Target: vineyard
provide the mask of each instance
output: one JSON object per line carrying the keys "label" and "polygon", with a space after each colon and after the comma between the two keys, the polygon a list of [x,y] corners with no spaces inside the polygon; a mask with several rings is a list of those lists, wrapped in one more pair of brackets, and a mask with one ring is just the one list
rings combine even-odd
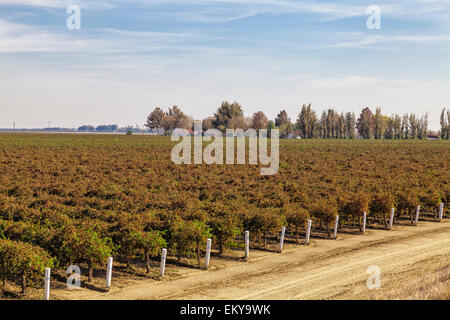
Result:
{"label": "vineyard", "polygon": [[201,267],[206,241],[209,237],[218,255],[243,246],[243,232],[249,230],[252,248],[265,248],[272,239],[277,238],[283,225],[287,227],[287,235],[299,243],[309,219],[313,220],[313,231],[316,236],[330,238],[335,218],[339,214],[339,230],[361,230],[362,214],[367,211],[369,225],[383,228],[387,226],[391,209],[395,208],[394,222],[411,221],[418,205],[435,221],[441,203],[445,203],[444,212],[449,210],[450,196],[449,173],[450,145],[449,141],[323,140],[283,140],[280,144],[280,168],[278,174],[271,176],[260,176],[260,165],[174,165],[169,158],[174,144],[166,137],[146,136],[30,134],[0,134],[0,276],[4,282],[16,283],[25,294],[27,286],[41,286],[45,268],[66,270],[72,264],[85,264],[90,282],[98,269],[104,270],[109,255],[132,271],[137,260],[143,263],[148,274],[153,267],[151,261],[159,258],[162,248],[168,248],[168,255]]}

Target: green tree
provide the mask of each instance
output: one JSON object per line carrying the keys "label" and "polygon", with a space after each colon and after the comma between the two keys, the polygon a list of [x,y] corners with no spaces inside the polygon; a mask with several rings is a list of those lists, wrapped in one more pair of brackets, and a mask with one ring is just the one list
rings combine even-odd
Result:
{"label": "green tree", "polygon": [[398,216],[402,214],[402,213],[406,213],[410,218],[411,223],[415,222],[414,221],[413,219],[413,215],[419,203],[418,193],[413,190],[403,190],[396,195],[397,213]]}
{"label": "green tree", "polygon": [[301,134],[301,137],[304,138],[310,139],[314,137],[315,133],[318,129],[317,126],[318,126],[316,113],[312,110],[311,104],[307,105],[309,106],[303,105],[300,113],[298,116],[297,120],[296,125]]}
{"label": "green tree", "polygon": [[328,128],[327,127],[327,114],[324,110],[321,115],[321,117],[319,121],[319,136],[324,139],[328,138],[327,137]]}
{"label": "green tree", "polygon": [[275,126],[279,128],[289,123],[290,123],[290,119],[286,111],[284,110],[282,110],[277,116],[275,120]]}
{"label": "green tree", "polygon": [[346,122],[345,126],[346,134],[346,138],[351,139],[355,139],[356,135],[356,119],[354,113],[350,113],[349,111],[346,115]]}
{"label": "green tree", "polygon": [[386,192],[379,192],[375,194],[375,195],[372,199],[369,205],[369,209],[372,214],[377,217],[381,217],[386,227],[388,226],[388,223],[387,218],[390,214],[391,209],[393,208],[395,204],[395,200],[391,194]]}
{"label": "green tree", "polygon": [[384,133],[384,138],[387,139],[394,139],[395,137],[395,123],[393,118],[389,117],[388,116],[386,123],[386,129]]}
{"label": "green tree", "polygon": [[440,120],[441,131],[440,129],[441,140],[442,138],[443,140],[448,138],[447,135],[447,128],[449,124],[448,125],[446,113],[446,109],[444,108],[441,113]]}
{"label": "green tree", "polygon": [[166,119],[166,115],[162,109],[158,107],[157,106],[148,116],[145,125],[146,126],[151,129],[159,129],[163,128],[164,123]]}
{"label": "green tree", "polygon": [[268,128],[268,136],[271,137],[272,135],[272,130],[275,129],[276,129],[276,127],[274,121],[270,120],[268,123],[267,130]]}
{"label": "green tree", "polygon": [[330,230],[330,224],[335,218],[338,213],[338,206],[336,200],[332,199],[323,199],[323,198],[315,201],[312,205],[310,211],[312,216],[318,219],[321,226],[324,221],[326,228],[329,237],[331,235]]}
{"label": "green tree", "polygon": [[409,139],[410,129],[409,131],[410,126],[409,125],[409,116],[407,113],[403,116],[402,120],[401,131],[402,135],[402,139]]}
{"label": "green tree", "polygon": [[345,121],[345,117],[343,113],[341,113],[338,117],[338,135],[339,139],[345,139],[346,135],[345,136],[346,130]]}
{"label": "green tree", "polygon": [[434,219],[436,219],[438,209],[442,200],[439,194],[436,190],[430,189],[420,195],[419,198],[421,204],[424,211],[428,210],[428,212],[432,211],[434,215]]}
{"label": "green tree", "polygon": [[286,137],[294,130],[294,127],[292,123],[290,118],[285,110],[282,110],[277,116],[275,120],[275,124],[278,129],[279,129],[280,135],[280,136],[285,138]]}
{"label": "green tree", "polygon": [[410,138],[413,139],[417,139],[419,134],[419,124],[415,114],[410,114],[409,118],[410,134]]}
{"label": "green tree", "polygon": [[394,139],[402,139],[402,120],[401,118],[397,113],[394,117]]}
{"label": "green tree", "polygon": [[299,244],[299,233],[304,229],[306,224],[310,217],[310,214],[308,210],[295,205],[287,206],[283,209],[288,226],[294,231],[296,238],[296,243]]}
{"label": "green tree", "polygon": [[369,108],[364,108],[361,113],[360,117],[358,118],[357,125],[358,132],[361,137],[365,139],[372,139],[374,135],[374,131],[375,121],[373,114]]}
{"label": "green tree", "polygon": [[150,273],[150,258],[153,257],[158,256],[162,249],[167,246],[166,240],[163,238],[163,234],[161,231],[153,230],[140,230],[136,232],[133,232],[133,236],[135,240],[136,246],[143,252],[146,266],[146,273]]}
{"label": "green tree", "polygon": [[450,138],[450,110],[448,110],[447,113],[447,128],[446,139],[449,140]]}
{"label": "green tree", "polygon": [[370,199],[369,195],[363,192],[359,192],[357,193],[349,194],[346,199],[342,201],[342,207],[340,211],[342,212],[342,216],[347,218],[351,218],[353,220],[357,220],[359,224],[360,231],[362,231],[362,217],[364,212],[368,212]]}
{"label": "green tree", "polygon": [[224,249],[230,247],[234,242],[235,237],[239,234],[240,230],[240,222],[238,216],[234,212],[235,208],[221,204],[216,203],[209,208],[211,215],[208,220],[208,224],[211,229],[214,241],[218,245],[219,249],[219,255],[223,255]]}
{"label": "green tree", "polygon": [[116,223],[113,229],[112,235],[115,243],[119,244],[119,253],[125,257],[127,268],[131,268],[131,263],[130,259],[136,255],[138,251],[138,245],[136,236],[139,231],[143,230],[143,225],[136,218],[136,216],[126,212],[119,212],[116,217]]}
{"label": "green tree", "polygon": [[217,128],[222,131],[229,129],[244,128],[245,125],[244,120],[244,113],[242,107],[236,102],[231,103],[224,101],[218,109],[214,115],[213,125]]}
{"label": "green tree", "polygon": [[177,251],[178,260],[180,261],[183,254],[184,255],[191,256],[195,251],[196,253],[198,266],[200,266],[200,258],[201,246],[211,236],[209,227],[203,222],[198,220],[187,221],[177,217],[171,223],[170,230],[171,240],[175,247]]}
{"label": "green tree", "polygon": [[383,116],[381,113],[381,108],[376,108],[376,112],[374,118],[374,138],[376,139],[380,139],[382,138],[384,133],[383,126]]}
{"label": "green tree", "polygon": [[106,237],[102,237],[96,232],[90,228],[78,234],[80,247],[78,249],[79,255],[79,259],[87,261],[88,265],[89,273],[88,278],[88,282],[92,281],[94,269],[106,263],[108,257],[112,255],[113,249],[113,243],[111,238]]}
{"label": "green tree", "polygon": [[276,210],[267,208],[258,208],[258,211],[246,217],[244,224],[245,229],[249,231],[253,238],[258,239],[260,244],[265,248],[267,244],[267,236],[272,233],[278,232],[281,228],[282,220],[279,210]]}
{"label": "green tree", "polygon": [[428,115],[426,114],[419,119],[418,124],[418,129],[417,127],[418,133],[418,139],[419,139],[423,140],[427,138],[428,128],[429,123],[428,120]]}
{"label": "green tree", "polygon": [[17,277],[20,276],[21,280],[22,293],[25,294],[28,280],[35,280],[42,277],[46,268],[52,268],[54,264],[54,260],[46,251],[39,247],[31,244],[19,241],[14,241],[6,239],[0,239],[0,275],[2,275],[5,280],[7,276]]}

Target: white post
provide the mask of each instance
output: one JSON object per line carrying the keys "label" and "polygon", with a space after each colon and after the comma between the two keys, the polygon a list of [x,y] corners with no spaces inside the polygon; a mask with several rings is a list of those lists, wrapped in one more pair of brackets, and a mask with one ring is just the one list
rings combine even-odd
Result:
{"label": "white post", "polygon": [[417,207],[415,218],[414,223],[416,226],[418,223],[418,221],[420,213],[420,210],[421,208],[419,204]]}
{"label": "white post", "polygon": [[210,259],[211,247],[212,241],[211,239],[207,239],[206,251],[205,262],[205,267],[207,268],[209,267]]}
{"label": "white post", "polygon": [[307,228],[306,233],[306,244],[309,245],[310,241],[311,228],[312,224],[312,220],[308,220]]}
{"label": "white post", "polygon": [[111,286],[112,271],[113,265],[113,258],[109,256],[107,265],[106,280],[106,288],[110,288]]}
{"label": "white post", "polygon": [[389,223],[389,227],[388,227],[390,231],[392,229],[394,217],[395,212],[395,208],[392,208],[391,210]]}
{"label": "white post", "polygon": [[366,230],[367,214],[367,212],[364,212],[363,214],[363,218],[362,233],[364,234]]}
{"label": "white post", "polygon": [[339,220],[339,215],[336,215],[334,229],[334,233],[333,238],[336,239],[337,239],[338,226]]}
{"label": "white post", "polygon": [[440,223],[443,219],[444,203],[441,202],[439,210],[439,221]]}
{"label": "white post", "polygon": [[167,249],[163,248],[165,249],[162,249],[161,259],[160,270],[160,276],[163,277],[165,272],[165,268],[167,252]]}
{"label": "white post", "polygon": [[249,256],[249,231],[245,231],[245,258],[248,258]]}
{"label": "white post", "polygon": [[281,235],[280,240],[279,250],[281,254],[283,248],[285,235],[286,227],[282,227]]}
{"label": "white post", "polygon": [[46,268],[45,270],[44,285],[44,290],[45,300],[49,300],[50,298],[50,280],[51,270],[50,268]]}

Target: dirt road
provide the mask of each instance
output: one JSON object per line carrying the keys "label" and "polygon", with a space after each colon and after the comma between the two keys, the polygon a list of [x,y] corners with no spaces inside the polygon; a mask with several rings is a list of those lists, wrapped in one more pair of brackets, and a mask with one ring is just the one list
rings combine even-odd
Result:
{"label": "dirt road", "polygon": [[381,291],[407,285],[423,276],[427,271],[439,266],[449,265],[450,257],[450,220],[441,223],[421,222],[418,227],[408,226],[396,226],[392,231],[380,230],[368,230],[367,235],[341,235],[338,240],[313,240],[309,247],[292,245],[282,254],[271,253],[257,254],[247,262],[236,261],[228,267],[214,271],[198,271],[184,278],[124,289],[113,289],[110,293],[102,294],[83,295],[80,299],[230,299],[234,300],[255,299],[365,299],[371,297],[375,291],[367,289],[366,282],[369,275],[366,271],[369,266],[375,265],[381,268]]}

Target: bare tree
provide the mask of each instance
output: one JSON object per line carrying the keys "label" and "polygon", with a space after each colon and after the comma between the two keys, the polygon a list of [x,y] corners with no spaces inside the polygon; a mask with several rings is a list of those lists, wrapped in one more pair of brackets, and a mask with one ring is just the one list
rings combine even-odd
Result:
{"label": "bare tree", "polygon": [[214,128],[213,121],[214,121],[214,117],[208,117],[202,120],[202,129],[205,130],[211,129]]}
{"label": "bare tree", "polygon": [[168,112],[165,113],[165,116],[163,122],[163,127],[166,132],[176,129],[192,129],[193,123],[193,119],[187,115],[183,113],[179,107],[177,106],[173,106],[173,107],[168,109]]}
{"label": "bare tree", "polygon": [[251,120],[251,128],[258,130],[263,129],[267,129],[268,123],[268,119],[265,114],[261,111],[258,112],[253,114],[253,116]]}

